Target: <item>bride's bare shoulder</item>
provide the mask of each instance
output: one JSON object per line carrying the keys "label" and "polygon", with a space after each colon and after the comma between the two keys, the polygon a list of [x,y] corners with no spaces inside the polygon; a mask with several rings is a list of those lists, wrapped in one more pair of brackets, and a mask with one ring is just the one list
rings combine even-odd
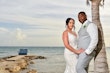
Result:
{"label": "bride's bare shoulder", "polygon": [[67,35],[68,33],[68,31],[66,29],[63,33],[63,35]]}

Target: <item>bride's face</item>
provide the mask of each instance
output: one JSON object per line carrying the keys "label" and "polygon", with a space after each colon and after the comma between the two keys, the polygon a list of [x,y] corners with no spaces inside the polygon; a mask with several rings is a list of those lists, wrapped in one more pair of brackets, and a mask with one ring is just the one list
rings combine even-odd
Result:
{"label": "bride's face", "polygon": [[71,19],[68,24],[68,28],[71,29],[74,27],[74,20]]}

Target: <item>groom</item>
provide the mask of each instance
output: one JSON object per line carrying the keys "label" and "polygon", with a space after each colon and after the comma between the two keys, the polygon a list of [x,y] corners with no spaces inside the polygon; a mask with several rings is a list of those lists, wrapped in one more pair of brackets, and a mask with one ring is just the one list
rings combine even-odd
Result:
{"label": "groom", "polygon": [[78,42],[78,47],[79,49],[82,48],[86,50],[82,53],[80,55],[79,53],[78,62],[76,66],[77,73],[88,73],[88,70],[87,72],[89,64],[91,60],[95,55],[96,51],[95,53],[95,48],[98,42],[98,30],[97,26],[93,23],[87,20],[87,17],[85,12],[79,12],[78,17],[80,23],[81,21],[82,25],[78,33],[79,37]]}

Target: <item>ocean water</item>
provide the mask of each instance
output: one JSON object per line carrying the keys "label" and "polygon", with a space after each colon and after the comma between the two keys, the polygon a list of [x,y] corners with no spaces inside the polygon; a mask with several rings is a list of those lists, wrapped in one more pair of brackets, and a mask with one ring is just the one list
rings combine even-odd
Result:
{"label": "ocean water", "polygon": [[[64,52],[64,47],[0,47],[0,58],[12,55],[18,55],[18,53],[19,49],[23,48],[26,49],[24,48],[28,49],[28,54],[33,55],[44,56],[48,59],[40,59],[32,60],[36,63],[35,64],[31,64],[28,68],[29,69],[33,69],[37,70],[38,73],[64,73],[65,67],[65,62],[63,54]],[[107,52],[107,56],[108,64],[110,67],[110,48],[107,48],[106,50]],[[27,70],[25,70],[20,73],[26,73]]]}

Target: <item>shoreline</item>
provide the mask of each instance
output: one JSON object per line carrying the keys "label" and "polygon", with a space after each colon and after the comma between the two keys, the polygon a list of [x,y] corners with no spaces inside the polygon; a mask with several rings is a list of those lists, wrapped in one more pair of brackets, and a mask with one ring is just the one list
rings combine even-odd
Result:
{"label": "shoreline", "polygon": [[[1,62],[0,67],[0,73],[20,73],[20,71],[22,71],[26,69],[27,69],[27,68],[30,64],[34,64],[35,63],[31,60],[38,59],[47,59],[43,56],[29,55],[17,55],[13,56],[9,56],[1,58],[0,59],[0,64]],[[29,70],[28,72],[28,69],[26,73],[37,73],[37,70],[33,69]]]}
{"label": "shoreline", "polygon": [[[64,73],[65,67],[65,61],[63,53],[63,50],[64,52],[63,48],[27,48],[29,51],[28,55],[32,55],[39,56],[37,55],[42,56],[44,56],[48,59],[36,59],[30,60],[34,62],[34,64],[27,65],[29,66],[25,69],[19,71],[21,72],[18,73],[26,73],[30,70],[34,69],[37,70],[38,73]],[[0,52],[1,54],[0,58],[6,57],[5,58],[5,60],[7,56],[9,57],[14,55],[14,56],[18,55],[18,51],[20,47],[14,48],[16,47],[12,48],[8,47],[10,48],[0,48]],[[110,65],[110,48],[107,48],[106,53],[107,51],[107,57],[109,67]],[[90,69],[89,72],[92,73],[93,73],[94,69],[94,61],[93,59],[90,65]],[[5,72],[0,72],[3,73]],[[1,60],[0,62],[1,64]]]}

